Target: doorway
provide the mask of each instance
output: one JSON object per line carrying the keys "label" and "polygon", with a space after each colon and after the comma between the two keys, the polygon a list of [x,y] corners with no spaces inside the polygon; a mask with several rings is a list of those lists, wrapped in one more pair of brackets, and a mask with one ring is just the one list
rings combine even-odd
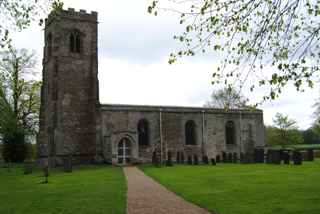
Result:
{"label": "doorway", "polygon": [[125,137],[126,138],[122,138],[118,144],[118,164],[124,165],[129,164],[130,164],[131,160],[131,143],[129,139]]}

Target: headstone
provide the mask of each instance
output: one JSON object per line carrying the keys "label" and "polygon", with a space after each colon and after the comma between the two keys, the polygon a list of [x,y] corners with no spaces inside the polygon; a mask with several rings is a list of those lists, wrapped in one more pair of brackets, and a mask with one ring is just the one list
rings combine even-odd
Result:
{"label": "headstone", "polygon": [[72,156],[68,156],[70,157],[67,157],[63,159],[63,163],[64,171],[67,172],[72,172]]}
{"label": "headstone", "polygon": [[240,162],[243,163],[244,163],[244,153],[240,153]]}
{"label": "headstone", "polygon": [[192,156],[188,156],[188,160],[187,161],[189,165],[192,165]]}
{"label": "headstone", "polygon": [[217,155],[216,158],[216,163],[220,163],[221,162],[220,155]]}
{"label": "headstone", "polygon": [[207,156],[206,155],[202,157],[202,162],[205,164],[209,164],[209,160]]}
{"label": "headstone", "polygon": [[281,164],[281,154],[280,150],[268,150],[268,163],[277,164]]}
{"label": "headstone", "polygon": [[222,152],[222,161],[223,163],[227,163],[227,154],[224,152]]}
{"label": "headstone", "polygon": [[32,173],[33,167],[33,163],[30,161],[26,161],[24,164],[24,174],[27,175]]}
{"label": "headstone", "polygon": [[292,155],[293,160],[293,164],[296,165],[301,165],[302,163],[302,155],[300,151],[293,151],[293,157]]}
{"label": "headstone", "polygon": [[237,153],[233,153],[232,157],[232,161],[233,163],[237,163],[238,159],[238,157]]}
{"label": "headstone", "polygon": [[283,152],[283,163],[287,165],[290,164],[290,156],[289,152],[285,151],[287,152]]}
{"label": "headstone", "polygon": [[216,165],[216,162],[214,158],[211,158],[211,163],[212,165]]}
{"label": "headstone", "polygon": [[176,159],[177,164],[180,164],[181,160],[180,152],[178,150],[177,154]]}
{"label": "headstone", "polygon": [[307,152],[307,161],[314,161],[314,150],[312,149],[308,149]]}
{"label": "headstone", "polygon": [[45,178],[44,183],[46,183],[47,185],[48,181],[49,173],[49,169],[48,165],[43,168],[44,178]]}
{"label": "headstone", "polygon": [[181,154],[181,161],[180,159],[181,164],[184,164],[185,162],[184,153],[183,152],[179,153]]}
{"label": "headstone", "polygon": [[264,163],[264,149],[255,149],[254,152],[254,162],[257,163]]}
{"label": "headstone", "polygon": [[198,156],[196,155],[193,156],[194,161],[194,165],[198,165],[199,163]]}
{"label": "headstone", "polygon": [[168,151],[167,154],[166,166],[173,166],[172,159],[172,155],[170,151]]}
{"label": "headstone", "polygon": [[233,158],[232,153],[228,153],[227,160],[228,163],[232,163]]}
{"label": "headstone", "polygon": [[156,151],[153,151],[152,156],[152,164],[156,164]]}

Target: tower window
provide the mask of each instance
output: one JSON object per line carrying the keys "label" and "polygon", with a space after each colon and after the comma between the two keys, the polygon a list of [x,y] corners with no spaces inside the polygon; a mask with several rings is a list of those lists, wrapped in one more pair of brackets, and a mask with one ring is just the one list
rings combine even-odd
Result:
{"label": "tower window", "polygon": [[81,36],[79,32],[77,31],[75,31],[71,33],[70,36],[69,41],[70,39],[70,52],[76,53],[80,53],[81,51]]}
{"label": "tower window", "polygon": [[226,144],[235,144],[235,125],[233,121],[228,121],[226,124],[225,130],[226,138]]}
{"label": "tower window", "polygon": [[196,145],[196,127],[195,122],[190,120],[190,121],[187,122],[185,126],[185,135],[186,145]]}

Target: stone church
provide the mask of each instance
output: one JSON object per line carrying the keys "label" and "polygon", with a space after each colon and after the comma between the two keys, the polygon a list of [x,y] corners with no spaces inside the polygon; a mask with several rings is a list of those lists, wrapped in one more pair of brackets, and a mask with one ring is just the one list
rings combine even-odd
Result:
{"label": "stone church", "polygon": [[102,163],[123,164],[151,162],[155,151],[159,152],[161,160],[166,160],[170,152],[174,162],[177,158],[177,154],[187,156],[196,155],[200,158],[206,156],[213,158],[224,153],[253,153],[254,148],[263,147],[265,142],[263,118],[263,112],[259,110],[252,111],[246,110],[231,110],[227,112],[222,109],[190,107],[101,104],[99,100],[98,59],[97,33],[98,27],[97,12],[88,13],[84,10],[77,11],[69,8],[47,18],[45,24],[45,42],[43,62],[43,83],[41,93],[40,128],[37,141],[37,153],[39,162],[49,160],[52,165],[61,165],[66,158],[72,158],[73,163]]}

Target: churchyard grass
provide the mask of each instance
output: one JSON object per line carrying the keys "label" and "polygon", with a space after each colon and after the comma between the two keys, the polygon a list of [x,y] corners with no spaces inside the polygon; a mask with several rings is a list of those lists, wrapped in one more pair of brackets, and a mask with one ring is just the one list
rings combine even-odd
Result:
{"label": "churchyard grass", "polygon": [[150,165],[145,165],[141,167],[144,172],[168,188],[189,201],[199,205],[217,214],[312,214],[320,214],[320,158],[313,162],[303,162],[302,166],[286,165],[256,164],[218,164],[217,166],[203,165],[196,166],[180,165],[169,167],[158,168]]}
{"label": "churchyard grass", "polygon": [[103,165],[98,166],[79,166],[74,168],[72,173],[63,172],[61,169],[51,170],[48,180],[49,184],[43,184],[44,179],[43,174],[39,169],[29,175],[24,175],[21,167],[14,166],[9,173],[6,168],[0,168],[0,213],[7,214],[57,214],[55,213],[64,214],[98,214],[102,213],[115,214],[125,214],[126,202],[126,188],[125,179],[121,168],[114,167]]}

